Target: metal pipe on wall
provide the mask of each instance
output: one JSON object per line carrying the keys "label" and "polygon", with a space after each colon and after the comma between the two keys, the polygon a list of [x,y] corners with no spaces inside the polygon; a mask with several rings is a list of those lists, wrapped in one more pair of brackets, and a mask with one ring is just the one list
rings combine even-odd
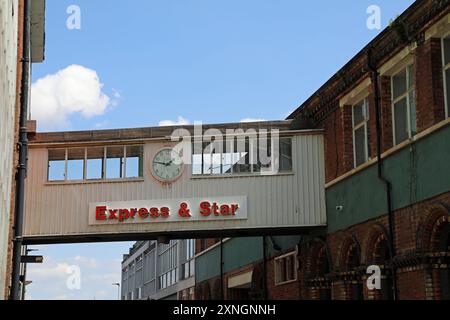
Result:
{"label": "metal pipe on wall", "polygon": [[22,233],[24,210],[25,179],[27,174],[28,136],[27,138],[27,118],[29,107],[30,73],[31,55],[30,35],[31,31],[31,4],[30,0],[24,0],[24,14],[23,37],[23,56],[21,60],[22,65],[21,92],[20,102],[19,137],[19,163],[16,175],[15,215],[14,224],[13,253],[12,284],[9,298],[12,300],[20,300],[20,273],[21,257],[22,241],[23,243]]}
{"label": "metal pipe on wall", "polygon": [[[371,72],[371,76],[374,89],[375,103],[376,128],[377,148],[377,153],[378,179],[384,183],[386,191],[386,198],[388,211],[389,229],[390,237],[389,241],[391,253],[391,260],[396,256],[395,241],[395,219],[392,204],[392,183],[384,176],[383,165],[383,160],[381,156],[382,151],[381,138],[381,113],[380,104],[381,96],[380,98],[379,77],[380,75],[377,68],[374,65],[372,59],[371,52],[369,49],[368,54],[368,67]],[[397,287],[396,270],[395,266],[392,266],[392,283],[393,299],[397,300]]]}

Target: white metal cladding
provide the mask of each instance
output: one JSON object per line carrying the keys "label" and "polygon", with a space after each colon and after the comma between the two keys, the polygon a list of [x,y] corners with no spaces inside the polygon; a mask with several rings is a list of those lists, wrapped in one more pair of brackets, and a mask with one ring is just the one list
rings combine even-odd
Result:
{"label": "white metal cladding", "polygon": [[[144,178],[140,181],[135,181],[68,183],[47,183],[47,148],[32,145],[29,154],[29,168],[26,183],[24,229],[24,237],[44,238],[50,236],[79,236],[148,233],[167,233],[216,230],[231,230],[294,227],[326,226],[324,160],[323,135],[316,133],[294,135],[292,144],[293,168],[292,174],[283,174],[272,176],[244,176],[201,178],[191,176],[191,168],[187,164],[182,177],[171,185],[162,185],[153,178],[149,166],[154,154],[169,143],[159,142],[150,142],[144,145]],[[228,197],[247,196],[248,219],[213,221],[130,224],[89,225],[89,203],[124,201],[215,197]]]}

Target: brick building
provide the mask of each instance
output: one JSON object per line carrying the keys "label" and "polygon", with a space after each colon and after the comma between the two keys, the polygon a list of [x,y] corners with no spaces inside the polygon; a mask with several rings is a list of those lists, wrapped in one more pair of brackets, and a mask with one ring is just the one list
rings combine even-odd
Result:
{"label": "brick building", "polygon": [[[22,86],[22,67],[24,28],[24,0],[0,0],[0,45],[1,49],[0,58],[0,143],[1,148],[0,155],[0,299],[8,298],[11,280],[13,239],[14,210],[15,206],[15,178],[19,155],[17,145],[19,138],[19,126]],[[42,62],[44,58],[44,20],[45,0],[34,0],[31,4],[30,10],[31,18],[31,62]]]}
{"label": "brick building", "polygon": [[[285,237],[262,237],[197,240],[196,271],[196,299],[348,299],[450,299],[450,171],[447,166],[450,161],[450,22],[449,1],[418,0],[363,49],[296,110],[288,118],[309,125],[311,129],[323,129],[325,146],[325,166],[327,221],[327,229]],[[382,271],[381,290],[369,291],[366,286],[367,268],[371,265],[378,265]]]}

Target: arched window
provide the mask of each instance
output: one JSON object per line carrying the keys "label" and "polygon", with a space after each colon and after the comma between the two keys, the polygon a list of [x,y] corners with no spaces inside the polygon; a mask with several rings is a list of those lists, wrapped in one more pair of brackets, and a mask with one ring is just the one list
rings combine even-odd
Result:
{"label": "arched window", "polygon": [[313,248],[312,253],[310,257],[311,261],[309,273],[309,277],[306,279],[306,283],[309,289],[310,293],[310,298],[316,300],[331,300],[332,296],[331,291],[331,281],[329,277],[330,271],[330,265],[327,251],[326,247],[324,243],[317,243]]}
{"label": "arched window", "polygon": [[440,279],[441,295],[441,299],[450,300],[450,269],[448,265],[449,260],[450,256],[450,223],[447,222],[442,229],[439,239],[439,250],[443,255],[446,259],[446,268],[442,268],[440,271]]}
{"label": "arched window", "polygon": [[369,242],[369,249],[368,264],[380,267],[381,271],[381,289],[369,292],[369,296],[373,299],[380,300],[392,300],[394,296],[393,280],[392,276],[392,272],[390,264],[391,260],[391,252],[388,240],[386,234],[382,231],[377,230],[374,233]]}
{"label": "arched window", "polygon": [[358,244],[352,239],[348,239],[343,247],[343,251],[342,268],[344,279],[346,295],[346,299],[351,300],[364,300],[363,287],[362,280],[360,276],[360,252]]}

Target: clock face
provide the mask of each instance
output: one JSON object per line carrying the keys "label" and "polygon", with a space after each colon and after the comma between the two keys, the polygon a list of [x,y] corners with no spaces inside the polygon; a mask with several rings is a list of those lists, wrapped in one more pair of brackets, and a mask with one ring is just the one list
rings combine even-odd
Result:
{"label": "clock face", "polygon": [[177,178],[181,176],[183,169],[183,164],[181,156],[175,151],[171,148],[164,148],[159,151],[154,157],[152,163],[152,171],[154,176],[159,180],[164,182],[168,182],[176,180]]}

